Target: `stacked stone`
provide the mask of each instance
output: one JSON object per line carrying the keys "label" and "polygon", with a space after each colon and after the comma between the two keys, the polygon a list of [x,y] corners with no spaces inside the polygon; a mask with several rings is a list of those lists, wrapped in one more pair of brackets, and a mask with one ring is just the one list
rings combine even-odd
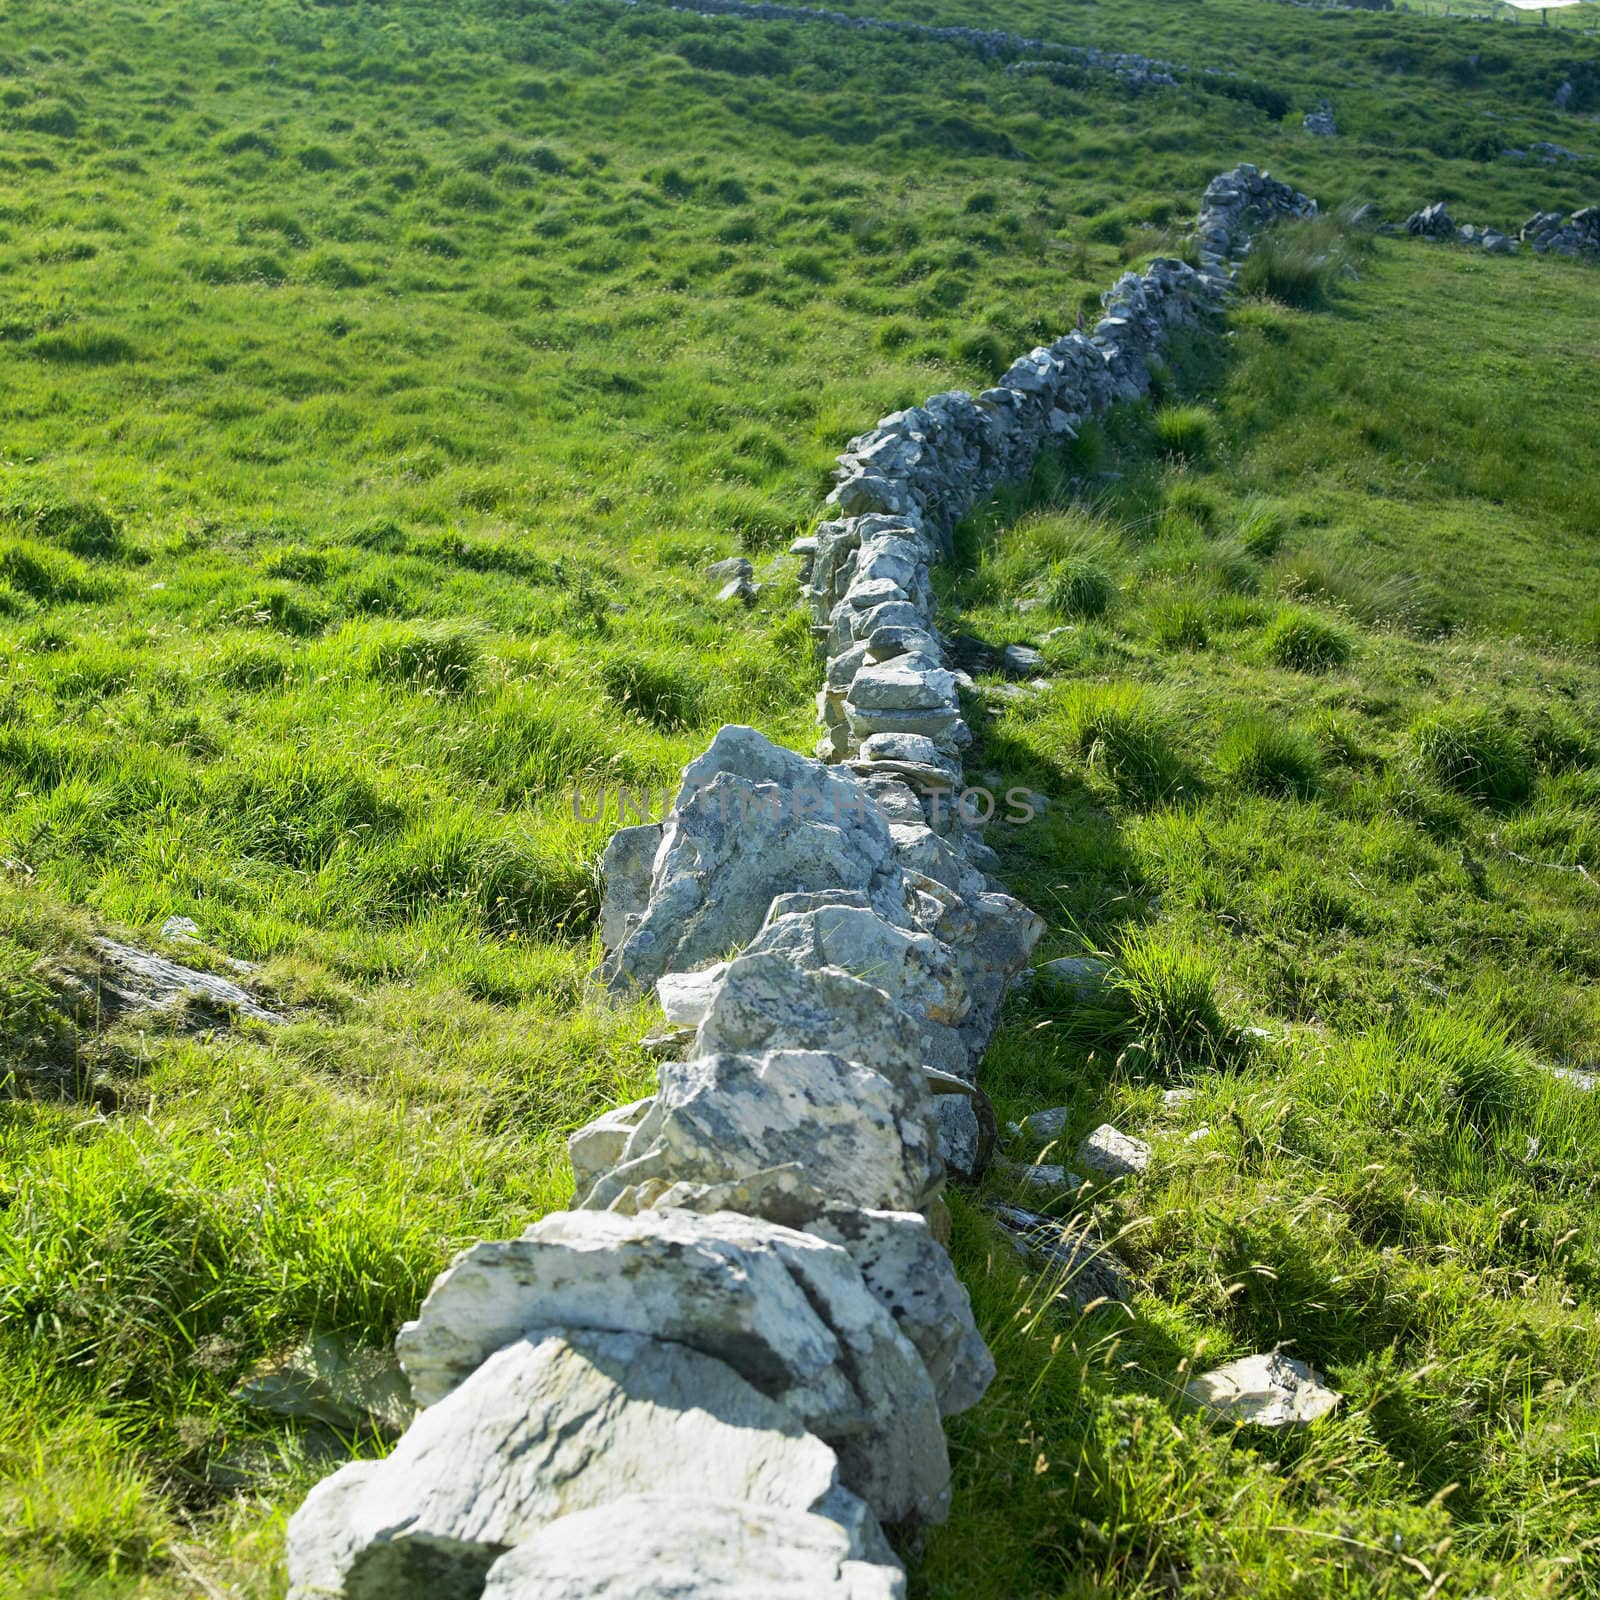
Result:
{"label": "stacked stone", "polygon": [[1459,242],[1479,247],[1487,253],[1500,255],[1516,254],[1519,248],[1518,241],[1492,226],[1465,224],[1456,229],[1456,237]]}
{"label": "stacked stone", "polygon": [[1588,207],[1575,212],[1568,217],[1558,212],[1538,212],[1520,229],[1520,239],[1538,253],[1552,252],[1569,257],[1600,257],[1600,207]]}
{"label": "stacked stone", "polygon": [[1472,224],[1456,225],[1445,202],[1439,200],[1410,215],[1405,222],[1406,232],[1413,237],[1438,240],[1453,240],[1480,248],[1491,254],[1514,254],[1519,248],[1517,240],[1494,227]]}
{"label": "stacked stone", "polygon": [[[1144,388],[1164,331],[1211,303],[1222,279],[1162,261],[1108,291],[1100,325],[1024,356],[993,391],[936,397],[852,442],[828,522],[808,549],[807,597],[829,661],[822,711],[829,764],[774,746],[751,728],[726,726],[685,772],[666,822],[619,830],[605,852],[601,980],[615,991],[654,990],[670,1024],[654,1095],[593,1120],[568,1141],[577,1188],[573,1208],[455,1257],[396,1343],[419,1413],[387,1459],[352,1462],[316,1486],[288,1525],[290,1600],[745,1600],[894,1600],[907,1590],[883,1526],[912,1531],[946,1516],[950,1469],[940,1420],[978,1402],[995,1370],[947,1253],[946,1172],[971,1168],[985,1135],[975,1073],[1006,994],[1043,927],[985,871],[993,859],[959,811],[966,726],[935,625],[929,572],[963,510],[1088,412]],[[1227,216],[1231,250],[1258,201],[1254,169],[1242,169]]]}
{"label": "stacked stone", "polygon": [[1448,239],[1455,236],[1456,226],[1445,201],[1436,201],[1409,215],[1404,225],[1409,236],[1438,239]]}
{"label": "stacked stone", "polygon": [[1308,133],[1320,137],[1336,137],[1338,132],[1337,123],[1331,104],[1327,99],[1323,99],[1316,110],[1304,115],[1303,126]]}
{"label": "stacked stone", "polygon": [[848,444],[828,504],[841,514],[800,547],[810,562],[804,591],[828,665],[818,700],[824,759],[874,767],[880,758],[911,764],[925,783],[959,792],[959,754],[971,741],[958,699],[963,677],[948,668],[934,618],[928,567],[951,552],[954,526],[1000,482],[1024,476],[1047,439],[1072,437],[1086,416],[1114,402],[1139,399],[1150,389],[1151,371],[1175,326],[1193,322],[1219,301],[1252,230],[1273,219],[1313,215],[1315,202],[1247,165],[1212,182],[1198,223],[1203,268],[1159,258],[1141,274],[1127,273],[1101,298],[1105,314],[1090,333],[1075,331],[1018,359],[994,387],[976,395],[953,391],[887,417]]}
{"label": "stacked stone", "polygon": [[1227,278],[1249,249],[1253,233],[1275,220],[1313,217],[1317,211],[1316,202],[1247,163],[1213,179],[1203,196],[1196,238],[1203,273]]}

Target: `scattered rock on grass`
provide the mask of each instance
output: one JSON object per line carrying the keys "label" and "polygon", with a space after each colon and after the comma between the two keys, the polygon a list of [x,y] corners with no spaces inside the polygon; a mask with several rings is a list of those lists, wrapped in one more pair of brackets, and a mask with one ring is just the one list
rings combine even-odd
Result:
{"label": "scattered rock on grass", "polygon": [[1078,1163],[1093,1172],[1109,1178],[1131,1177],[1145,1171],[1151,1160],[1151,1147],[1143,1142],[1122,1133],[1108,1122],[1093,1130],[1080,1142],[1076,1154]]}
{"label": "scattered rock on grass", "polygon": [[1024,1119],[1021,1129],[1024,1136],[1038,1141],[1042,1144],[1059,1141],[1069,1125],[1073,1115],[1071,1107],[1059,1106],[1044,1109],[1034,1112]]}
{"label": "scattered rock on grass", "polygon": [[1343,1397],[1321,1383],[1316,1373],[1308,1365],[1277,1352],[1244,1357],[1193,1379],[1183,1391],[1190,1399],[1223,1418],[1269,1428],[1279,1428],[1312,1422],[1337,1406]]}
{"label": "scattered rock on grass", "polygon": [[1054,1278],[1059,1277],[1059,1295],[1080,1311],[1100,1301],[1128,1302],[1134,1290],[1127,1270],[1087,1219],[1075,1219],[1065,1222],[1017,1206],[995,1206],[994,1213],[1021,1253],[1041,1260]]}
{"label": "scattered rock on grass", "polygon": [[163,957],[99,936],[91,944],[104,963],[93,993],[103,1020],[141,1011],[176,1012],[184,1005],[202,1012],[231,1014],[266,1024],[282,1024],[287,1018],[265,1007],[240,985],[218,976],[182,966]]}

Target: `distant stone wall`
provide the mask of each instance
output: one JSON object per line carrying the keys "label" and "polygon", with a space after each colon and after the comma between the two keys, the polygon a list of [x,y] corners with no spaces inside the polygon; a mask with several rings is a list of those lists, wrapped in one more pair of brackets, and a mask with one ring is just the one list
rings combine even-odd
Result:
{"label": "distant stone wall", "polygon": [[[1134,53],[1107,51],[1092,47],[1061,45],[996,29],[934,25],[777,3],[772,0],[672,0],[672,8],[687,13],[730,16],[747,20],[824,24],[864,32],[892,33],[966,46],[991,59],[1049,51],[1056,59],[1115,76],[1131,87],[1176,86],[1181,66]],[[1209,76],[1238,76],[1211,69],[1201,69]]]}
{"label": "distant stone wall", "polygon": [[1539,254],[1552,253],[1574,258],[1600,260],[1600,206],[1581,209],[1568,216],[1559,212],[1536,212],[1514,238],[1491,226],[1455,223],[1445,202],[1439,200],[1410,215],[1404,229],[1412,237],[1442,241],[1454,241],[1483,248],[1488,254],[1515,254],[1521,242]]}
{"label": "distant stone wall", "polygon": [[615,989],[655,989],[670,1027],[651,1044],[663,1058],[655,1095],[602,1116],[571,1137],[576,1203],[509,1240],[478,1243],[444,1271],[396,1345],[420,1412],[387,1460],[349,1463],[313,1490],[288,1527],[292,1600],[648,1600],[690,1594],[712,1600],[894,1600],[906,1579],[881,1530],[938,1523],[948,1511],[949,1467],[941,1421],[980,1400],[995,1370],[948,1257],[944,1178],[984,1136],[976,1073],[1006,990],[1041,934],[1040,920],[996,883],[976,819],[963,816],[961,676],[946,664],[928,575],[966,511],[1098,409],[1142,395],[1168,333],[1215,310],[1254,228],[1271,218],[1310,214],[1314,203],[1246,166],[1212,182],[1199,221],[1200,270],[1167,259],[1116,283],[1097,327],[1030,352],[983,394],[948,393],[886,419],[849,445],[829,505],[839,514],[803,545],[806,599],[826,660],[820,761],[774,746],[752,729],[727,726],[686,770],[666,822],[620,830],[606,849],[602,979]]}

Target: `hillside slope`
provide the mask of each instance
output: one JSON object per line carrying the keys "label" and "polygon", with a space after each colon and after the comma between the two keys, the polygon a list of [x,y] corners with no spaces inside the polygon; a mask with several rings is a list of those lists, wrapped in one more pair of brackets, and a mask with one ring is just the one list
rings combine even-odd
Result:
{"label": "hillside slope", "polygon": [[[1593,44],[1425,23],[1244,4],[1025,7],[1007,26],[1246,74],[1135,94],[1103,73],[1016,73],[960,45],[685,15],[650,5],[24,5],[0,20],[5,193],[0,211],[0,1052],[16,1093],[0,1104],[0,1558],[16,1595],[275,1593],[278,1532],[330,1441],[229,1399],[242,1375],[316,1326],[384,1344],[452,1250],[565,1201],[564,1132],[647,1081],[646,1016],[589,1001],[595,869],[621,783],[660,786],[728,719],[807,746],[813,670],[787,582],[732,616],[701,569],[738,548],[771,567],[818,501],[834,451],[877,415],[945,386],[981,384],[1017,350],[1070,324],[1123,265],[1170,245],[1211,173],[1241,158],[1272,164],[1327,203],[1371,198],[1393,217],[1442,194],[1475,221],[1593,202],[1591,172],[1499,155],[1541,139],[1593,144]],[[993,724],[987,758],[1050,797],[1041,823],[997,841],[1013,883],[1054,925],[1152,976],[1135,1009],[1094,1020],[1022,1004],[989,1069],[1004,1115],[1069,1102],[1075,1135],[1105,1117],[1156,1127],[1155,1079],[1195,1077],[1203,1093],[1172,1126],[1214,1131],[1105,1207],[1140,1286],[1133,1323],[1059,1321],[970,1206],[958,1217],[963,1266],[1007,1365],[995,1402],[960,1426],[957,1520],[930,1541],[919,1583],[931,1594],[1426,1592],[1442,1538],[1460,1588],[1581,1586],[1593,1526],[1592,1113],[1549,1068],[1594,1060],[1595,694],[1594,269],[1382,241],[1320,310],[1243,306],[1226,349],[1197,351],[1176,381],[1218,399],[1172,464],[1152,413],[1128,414],[974,526],[949,598],[988,639],[1038,638],[1044,578],[1063,561],[1098,572],[1105,616],[1050,615],[1053,688]],[[1336,1426],[1261,1458],[1168,1409],[1172,1380],[1202,1338],[1216,1351],[1293,1339],[1350,1397]],[[247,959],[282,1028],[199,1015],[96,1026],[97,929],[155,944],[169,916],[199,924],[189,963]],[[1344,135],[1316,141],[1298,123],[1320,93],[1335,94]],[[1300,672],[1293,639],[1333,634],[1345,659]],[[1273,1035],[1244,1060],[1221,1048],[1241,1021]]]}

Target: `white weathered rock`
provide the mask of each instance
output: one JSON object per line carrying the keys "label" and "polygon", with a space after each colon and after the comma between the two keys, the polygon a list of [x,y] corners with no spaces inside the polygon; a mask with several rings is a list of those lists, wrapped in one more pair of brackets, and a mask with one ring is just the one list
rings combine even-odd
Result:
{"label": "white weathered rock", "polygon": [[916,1016],[895,1003],[885,991],[835,967],[804,970],[774,952],[762,951],[738,957],[732,964],[697,1035],[696,1054],[756,1054],[779,1049],[824,1051],[866,1061],[900,1083],[922,1075],[921,1068],[930,1062],[958,1070],[965,1067],[965,1050],[957,1031]]}
{"label": "white weathered rock", "polygon": [[499,1350],[446,1399],[422,1412],[387,1459],[351,1463],[315,1487],[289,1522],[287,1544],[291,1600],[390,1600],[397,1596],[476,1597],[493,1560],[558,1518],[640,1492],[664,1492],[684,1501],[729,1500],[804,1512],[824,1510],[839,1501],[836,1455],[781,1405],[758,1392],[723,1363],[678,1344],[633,1335],[540,1329]]}
{"label": "white weathered rock", "polygon": [[1152,1152],[1148,1144],[1120,1132],[1110,1124],[1102,1124],[1085,1136],[1076,1149],[1077,1163],[1102,1177],[1114,1178],[1134,1176],[1146,1170],[1150,1162]]}
{"label": "white weathered rock", "polygon": [[603,1114],[569,1136],[566,1142],[578,1194],[585,1193],[597,1178],[621,1159],[629,1138],[651,1104],[651,1097],[645,1097]]}
{"label": "white weathered rock", "polygon": [[[448,1394],[488,1356],[538,1326],[630,1332],[674,1341],[723,1361],[753,1386],[776,1399],[840,1452],[843,1481],[887,1520],[942,1520],[947,1498],[948,1470],[933,1379],[884,1300],[873,1293],[849,1249],[824,1237],[737,1213],[648,1210],[632,1216],[595,1212],[557,1213],[533,1225],[520,1240],[485,1242],[462,1254],[437,1280],[416,1320],[403,1327],[396,1346],[419,1403],[431,1404]],[[858,1231],[878,1244],[877,1257],[892,1261],[894,1239],[864,1222]]]}
{"label": "white weathered rock", "polygon": [[626,1187],[652,1179],[714,1183],[741,1178],[773,1166],[798,1163],[814,1186],[844,1202],[873,1209],[919,1210],[937,1186],[939,1171],[929,1132],[927,1088],[913,1078],[897,1079],[828,1052],[780,1050],[757,1055],[721,1055],[663,1064],[655,1103],[630,1140],[622,1165],[600,1180],[584,1204],[589,1209],[607,1209]]}
{"label": "white weathered rock", "polygon": [[632,1496],[558,1520],[500,1558],[490,1569],[482,1600],[746,1600],[905,1600],[905,1576],[898,1564],[870,1558],[844,1527],[824,1516],[727,1502],[685,1502],[661,1496]]}
{"label": "white weathered rock", "polygon": [[1161,1101],[1163,1108],[1170,1110],[1179,1109],[1197,1097],[1197,1090],[1187,1087],[1177,1087],[1163,1091]]}
{"label": "white weathered rock", "polygon": [[710,1009],[727,971],[727,963],[719,963],[696,971],[664,974],[656,983],[657,998],[667,1021],[679,1025],[698,1026]]}
{"label": "white weathered rock", "polygon": [[888,827],[854,777],[771,744],[752,729],[725,725],[704,754],[688,766],[654,859],[649,904],[602,968],[611,983],[649,985],[666,973],[690,970],[746,944],[762,926],[776,894],[859,889],[888,916],[904,906],[905,890],[893,859]]}
{"label": "white weathered rock", "polygon": [[1227,1420],[1270,1428],[1280,1428],[1314,1421],[1338,1405],[1343,1397],[1323,1384],[1310,1366],[1277,1352],[1246,1356],[1193,1379],[1183,1391],[1189,1399]]}
{"label": "white weathered rock", "polygon": [[860,1422],[860,1405],[839,1369],[840,1346],[805,1296],[811,1276],[851,1277],[853,1269],[810,1236],[729,1212],[704,1217],[678,1211],[652,1211],[632,1217],[587,1211],[556,1213],[531,1226],[520,1239],[482,1242],[458,1256],[436,1280],[416,1319],[404,1325],[395,1344],[418,1404],[430,1405],[443,1398],[491,1354],[534,1327],[546,1325],[637,1333],[675,1340],[727,1362],[758,1387],[785,1398],[803,1421],[836,1428]]}
{"label": "white weathered rock", "polygon": [[706,567],[705,572],[707,577],[718,583],[724,583],[729,580],[746,579],[752,577],[754,569],[749,559],[742,556],[736,556],[713,562]]}
{"label": "white weathered rock", "polygon": [[927,933],[904,930],[867,908],[833,905],[773,917],[748,948],[747,954],[771,954],[789,962],[802,971],[818,971],[827,966],[842,970],[886,992],[896,1003],[915,1015],[949,1026],[961,1022],[969,1006],[964,980],[948,947]]}
{"label": "white weathered rock", "polygon": [[648,902],[653,859],[662,835],[662,825],[653,823],[618,829],[607,843],[601,866],[604,889],[600,921],[601,942],[608,950],[618,945],[629,931],[630,920],[642,914]]}
{"label": "white weathered rock", "polygon": [[849,697],[851,705],[867,712],[923,711],[932,708],[956,708],[958,701],[953,675],[934,658],[907,654],[879,663],[864,665],[854,676]]}
{"label": "white weathered rock", "polygon": [[652,1198],[657,1209],[679,1208],[703,1215],[730,1210],[807,1232],[844,1248],[860,1270],[867,1288],[915,1348],[933,1383],[942,1415],[951,1416],[975,1404],[993,1379],[994,1365],[973,1321],[968,1296],[924,1215],[840,1206],[807,1182],[797,1164],[767,1170],[737,1181],[718,1184],[674,1183]]}

